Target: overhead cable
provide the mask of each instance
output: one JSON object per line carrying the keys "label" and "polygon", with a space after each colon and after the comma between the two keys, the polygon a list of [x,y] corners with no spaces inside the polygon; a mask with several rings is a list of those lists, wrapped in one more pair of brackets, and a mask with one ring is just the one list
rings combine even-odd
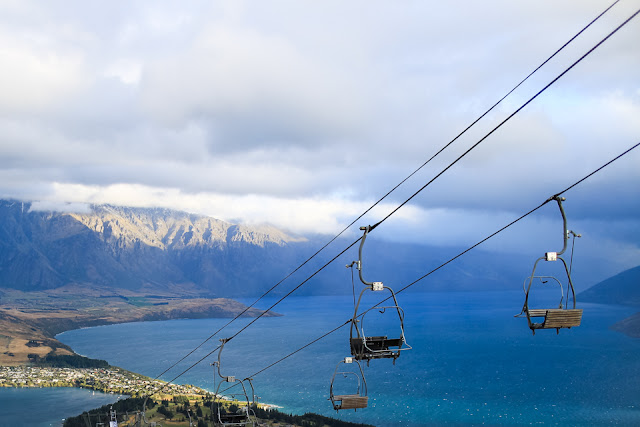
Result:
{"label": "overhead cable", "polygon": [[[618,160],[640,146],[640,141],[634,145],[606,163],[568,187],[552,196],[540,204],[483,239],[422,276],[400,289],[396,294],[400,293],[412,286],[421,281],[478,246],[484,243],[536,211],[558,196],[565,193],[589,178],[614,162]],[[354,319],[348,319],[347,321],[305,345],[281,358],[273,363],[249,376],[254,377],[268,369],[292,356],[302,350],[333,333],[350,323]],[[391,297],[389,297],[377,303],[374,307],[381,305]]]}
{"label": "overhead cable", "polygon": [[211,339],[257,304],[261,300],[282,283],[298,271],[343,234],[359,220],[363,217],[412,177],[421,170],[435,158],[462,136],[483,118],[492,111],[534,74],[572,42],[621,0],[616,0],[572,37],[503,96],[488,109],[416,169],[396,185],[388,191],[374,203],[307,259],[264,293],[229,321],[192,350],[155,377],[156,380],[172,369],[200,348]]}
{"label": "overhead cable", "polygon": [[[226,339],[227,342],[234,338],[250,326],[298,289],[306,283],[317,274],[333,262],[339,257],[361,240],[362,236],[348,246],[333,258],[317,270],[310,276],[290,291],[267,309],[262,311],[262,313],[256,317],[250,322],[230,337]],[[221,346],[218,346],[186,369],[164,385],[159,389],[147,395],[148,396],[159,392],[173,382],[207,358],[214,353],[219,350]]]}
{"label": "overhead cable", "polygon": [[[613,35],[623,27],[640,13],[639,9],[584,54],[522,105],[496,126],[440,172],[382,219],[371,227],[369,231],[372,231],[394,214],[437,179],[468,154],[534,100],[567,73],[594,51]],[[283,300],[289,296],[335,260],[361,239],[359,238],[324,265],[274,304],[267,310],[259,315],[253,320],[239,331],[234,334],[230,339],[235,337],[251,325]],[[173,379],[170,383],[174,381],[187,372],[217,350],[216,348]],[[314,254],[314,256],[327,246],[346,230],[345,228],[339,235],[335,237],[320,250]],[[359,219],[379,202],[377,202],[357,219]],[[396,187],[388,193],[385,197],[398,187]],[[205,342],[214,336],[212,334]],[[349,227],[355,223],[356,219]],[[301,266],[294,270],[297,271]],[[194,349],[190,354],[191,354],[196,350]],[[200,347],[204,342],[196,348]],[[287,277],[294,273],[292,272]],[[286,279],[283,279],[279,284]],[[312,257],[305,262],[309,261]],[[188,356],[185,356],[182,360]]]}
{"label": "overhead cable", "polygon": [[473,150],[491,135],[529,104],[583,60],[600,46],[614,34],[628,23],[632,19],[640,13],[639,9],[589,50],[567,68],[517,109],[496,126],[483,137],[447,166],[439,173],[393,210],[385,217],[380,221],[372,226],[370,232],[394,214],[443,174]]}

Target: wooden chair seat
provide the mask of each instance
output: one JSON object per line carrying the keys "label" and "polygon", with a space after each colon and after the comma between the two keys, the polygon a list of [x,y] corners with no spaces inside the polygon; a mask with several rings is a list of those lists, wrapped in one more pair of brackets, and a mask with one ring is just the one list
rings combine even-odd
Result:
{"label": "wooden chair seat", "polygon": [[582,309],[530,309],[528,311],[530,317],[544,317],[543,321],[540,323],[535,323],[531,322],[531,329],[555,329],[576,327],[580,325],[583,311]]}
{"label": "wooden chair seat", "polygon": [[368,405],[368,396],[362,396],[358,394],[352,394],[348,395],[341,395],[333,396],[333,402],[335,410],[344,409],[357,409],[366,408]]}

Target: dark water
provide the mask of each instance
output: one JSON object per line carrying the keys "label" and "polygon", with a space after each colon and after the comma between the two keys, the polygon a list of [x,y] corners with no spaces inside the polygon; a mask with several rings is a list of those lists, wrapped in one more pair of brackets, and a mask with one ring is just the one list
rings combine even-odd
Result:
{"label": "dark water", "polygon": [[82,413],[84,411],[115,402],[119,396],[75,388],[0,388],[0,426],[25,426],[40,427],[61,426],[64,418]]}
{"label": "dark water", "polygon": [[[430,426],[434,425],[640,425],[640,341],[609,330],[608,326],[635,312],[630,308],[583,303],[584,314],[582,326],[559,332],[544,330],[532,335],[523,319],[513,317],[522,307],[522,292],[478,292],[474,293],[443,293],[401,294],[398,298],[406,313],[405,324],[407,341],[414,348],[401,354],[394,367],[390,360],[374,360],[365,370],[370,406],[363,410],[334,412],[328,400],[330,379],[337,363],[349,353],[349,329],[345,327],[257,375],[259,371],[345,322],[353,313],[353,297],[290,297],[276,308],[284,317],[261,319],[227,344],[222,355],[222,374],[244,378],[253,375],[257,395],[265,402],[279,404],[286,412],[303,413],[308,411],[378,425]],[[229,320],[224,318],[124,324],[65,332],[57,337],[78,352],[154,378]],[[214,353],[176,382],[194,384],[210,390],[215,390],[212,363],[218,355]],[[162,377],[169,381],[218,346],[216,336],[184,362]],[[220,337],[229,336],[250,320],[245,319],[224,330]]]}

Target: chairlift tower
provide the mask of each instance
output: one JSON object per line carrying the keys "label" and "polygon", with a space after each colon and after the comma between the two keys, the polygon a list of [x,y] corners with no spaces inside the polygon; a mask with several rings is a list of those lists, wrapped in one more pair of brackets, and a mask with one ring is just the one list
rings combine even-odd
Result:
{"label": "chairlift tower", "polygon": [[116,412],[115,409],[114,411],[112,406],[110,409],[110,416],[109,427],[118,427]]}

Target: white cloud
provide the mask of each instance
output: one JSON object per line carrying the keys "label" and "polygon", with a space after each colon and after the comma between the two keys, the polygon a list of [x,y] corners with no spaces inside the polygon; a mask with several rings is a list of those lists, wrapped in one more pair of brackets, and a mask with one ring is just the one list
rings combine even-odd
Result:
{"label": "white cloud", "polygon": [[135,60],[121,58],[115,61],[107,67],[104,73],[105,77],[114,77],[126,84],[133,85],[137,85],[140,80],[142,72],[142,64]]}
{"label": "white cloud", "polygon": [[72,51],[58,50],[53,46],[49,46],[47,42],[38,40],[38,34],[25,34],[18,36],[0,30],[0,56],[2,65],[0,69],[0,113],[8,114],[23,113],[31,114],[53,109],[60,105],[60,101],[80,90],[84,86],[83,64],[82,55]]}
{"label": "white cloud", "polygon": [[89,205],[85,203],[74,203],[51,201],[32,201],[29,211],[34,211],[55,212],[72,213],[90,213],[91,209]]}
{"label": "white cloud", "polygon": [[308,141],[328,143],[337,136],[352,133],[363,126],[367,105],[360,92],[360,82],[343,68],[339,69],[308,52],[301,52],[291,40],[253,30],[215,26],[202,32],[186,52],[149,63],[145,68],[142,83],[143,108],[162,123],[174,126],[183,125],[191,120],[200,120],[209,123],[212,148],[214,152],[237,151],[255,146],[304,144]]}
{"label": "white cloud", "polygon": [[[598,1],[563,6],[551,1],[470,4],[417,2],[399,5],[386,2],[224,2],[84,3],[63,6],[26,1],[0,4],[0,196],[58,204],[108,203],[138,206],[162,206],[251,223],[268,222],[301,233],[318,232],[335,233],[442,147],[604,8]],[[548,198],[635,143],[640,134],[637,43],[640,25],[633,21],[387,221],[377,232],[389,239],[447,245],[470,244],[479,235]],[[627,2],[615,8],[483,120],[361,221],[376,223],[493,128],[629,15],[632,7]],[[638,221],[640,155],[634,152],[567,195],[575,219],[599,221],[612,218]],[[633,253],[631,239],[617,232],[614,240]],[[508,239],[504,246],[516,249],[521,243]],[[542,214],[554,225],[555,215]]]}

